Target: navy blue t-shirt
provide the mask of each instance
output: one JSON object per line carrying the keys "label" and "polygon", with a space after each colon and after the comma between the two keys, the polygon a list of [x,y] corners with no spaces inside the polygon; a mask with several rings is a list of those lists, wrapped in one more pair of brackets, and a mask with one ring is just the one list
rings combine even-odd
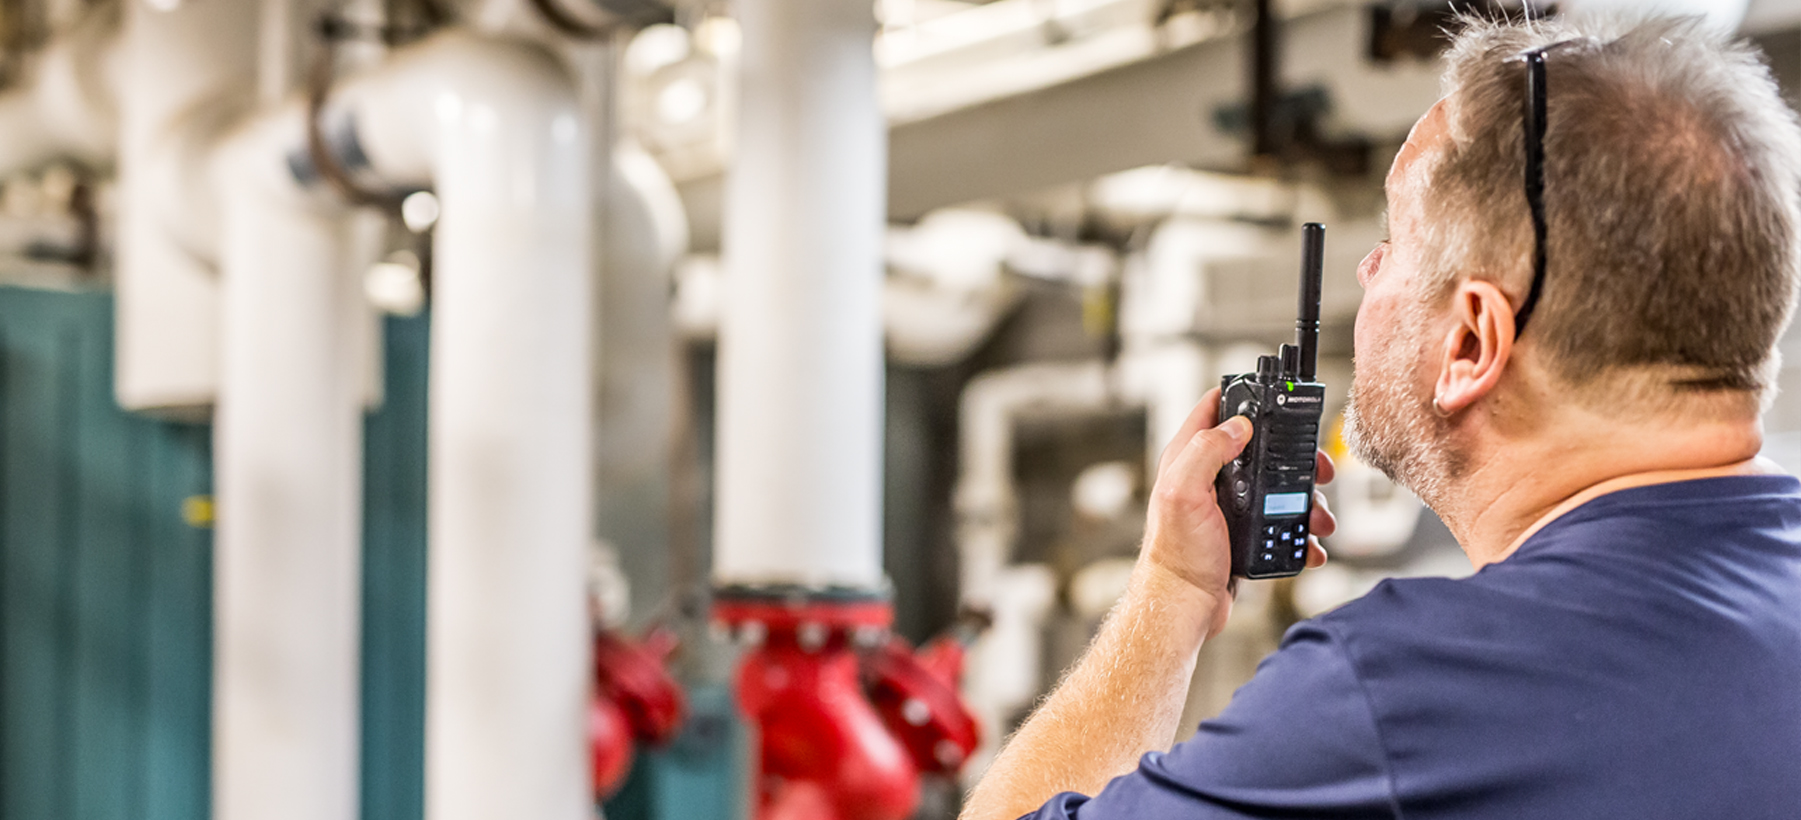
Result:
{"label": "navy blue t-shirt", "polygon": [[1222,714],[1173,751],[1145,754],[1137,771],[1113,780],[1098,796],[1057,795],[1032,818],[1556,818],[1656,820],[1801,818],[1801,483],[1789,475],[1705,479],[1624,490],[1597,498],[1550,523],[1506,559],[1464,579],[1388,580],[1362,599],[1294,627]]}

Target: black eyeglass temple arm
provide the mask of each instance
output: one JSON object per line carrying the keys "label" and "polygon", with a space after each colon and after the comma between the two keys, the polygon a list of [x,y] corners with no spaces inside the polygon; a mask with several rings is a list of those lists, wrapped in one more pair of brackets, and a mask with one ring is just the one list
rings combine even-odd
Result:
{"label": "black eyeglass temple arm", "polygon": [[1544,138],[1546,130],[1547,110],[1545,49],[1533,49],[1525,55],[1527,79],[1524,123],[1525,161],[1525,188],[1534,234],[1533,277],[1525,297],[1515,315],[1515,338],[1519,337],[1538,301],[1546,270],[1546,221],[1543,199],[1545,185],[1544,164]]}

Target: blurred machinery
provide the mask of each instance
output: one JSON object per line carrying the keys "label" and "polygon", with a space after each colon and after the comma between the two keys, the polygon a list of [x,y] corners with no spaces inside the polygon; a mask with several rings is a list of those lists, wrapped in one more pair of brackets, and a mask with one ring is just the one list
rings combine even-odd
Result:
{"label": "blurred machinery", "polygon": [[[955,816],[959,795],[1124,590],[1160,449],[1205,390],[1289,333],[1296,225],[1331,222],[1321,367],[1335,414],[1349,384],[1356,261],[1380,235],[1382,167],[1439,90],[1434,58],[1454,4],[1424,0],[736,0],[0,0],[0,400],[0,784],[0,815],[183,818],[590,818],[599,800],[610,817],[923,818]],[[1252,584],[1197,668],[1185,725],[1214,713],[1291,623],[1359,595],[1384,576],[1469,571],[1442,524],[1336,442],[1334,565],[1285,583]],[[97,725],[109,707],[155,700],[63,681],[121,680],[150,637],[182,653],[209,709],[105,718],[124,728],[184,720],[180,754],[147,739],[131,755],[201,767],[148,788],[121,785],[125,744],[30,719],[42,711]],[[120,545],[166,589],[211,590],[211,614],[155,603],[129,612],[79,582],[97,553],[85,539]],[[1667,1],[1759,36],[1785,83],[1801,79],[1801,0]],[[121,442],[120,453],[186,441],[180,482],[131,460],[133,482],[182,488],[178,513],[95,481],[87,442]],[[1801,466],[1801,411],[1786,401],[1772,411],[1771,455]],[[54,524],[72,508],[86,521],[139,521],[160,540]],[[419,555],[381,565],[371,556],[397,531],[417,534]],[[212,548],[176,565],[153,544],[188,543],[212,526]],[[41,776],[47,759],[79,762],[64,779]],[[110,376],[110,400],[73,391]],[[404,608],[418,629],[383,632]]]}

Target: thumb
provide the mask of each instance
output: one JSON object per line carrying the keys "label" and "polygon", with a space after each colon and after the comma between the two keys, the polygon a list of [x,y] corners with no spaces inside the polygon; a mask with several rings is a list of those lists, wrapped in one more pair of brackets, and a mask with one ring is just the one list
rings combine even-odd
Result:
{"label": "thumb", "polygon": [[1249,420],[1241,416],[1234,416],[1218,426],[1194,434],[1169,468],[1169,478],[1181,484],[1205,482],[1210,486],[1213,479],[1224,465],[1241,453],[1252,435],[1252,426]]}

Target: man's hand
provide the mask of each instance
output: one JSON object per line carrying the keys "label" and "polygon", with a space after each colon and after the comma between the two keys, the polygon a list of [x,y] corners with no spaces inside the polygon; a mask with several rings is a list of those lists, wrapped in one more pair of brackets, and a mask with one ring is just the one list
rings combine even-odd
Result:
{"label": "man's hand", "polygon": [[[1231,609],[1233,581],[1230,575],[1230,545],[1226,522],[1215,497],[1215,479],[1221,468],[1243,450],[1253,430],[1250,421],[1238,415],[1217,425],[1218,388],[1207,392],[1162,454],[1148,510],[1146,533],[1139,568],[1142,583],[1153,583],[1189,600],[1187,609],[1203,616],[1204,637],[1214,636],[1224,625]],[[1327,555],[1315,536],[1332,534],[1336,523],[1317,488],[1310,523],[1308,567],[1324,565]],[[1323,453],[1317,453],[1316,486],[1332,481],[1334,465]]]}

